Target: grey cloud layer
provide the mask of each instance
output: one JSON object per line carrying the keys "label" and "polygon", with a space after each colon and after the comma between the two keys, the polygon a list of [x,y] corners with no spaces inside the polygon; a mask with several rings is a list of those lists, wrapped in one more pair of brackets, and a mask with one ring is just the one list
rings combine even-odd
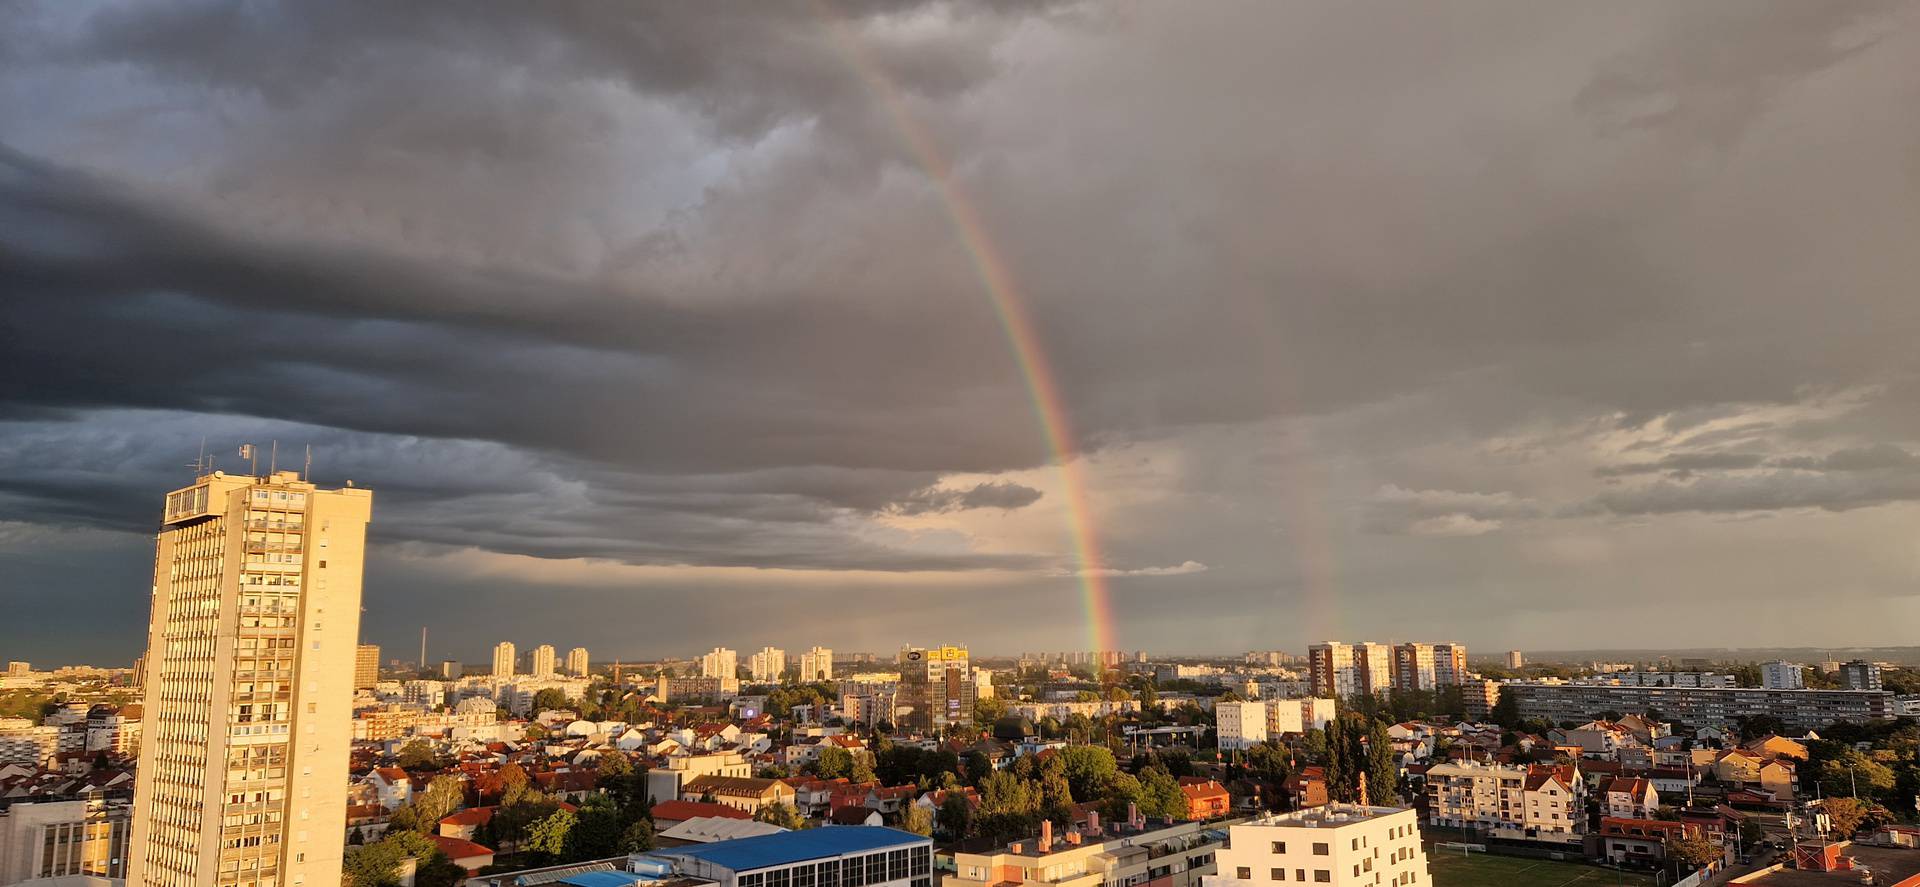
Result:
{"label": "grey cloud layer", "polygon": [[[946,478],[1033,469],[1051,456],[972,255],[871,77],[941,152],[1031,313],[1083,451],[1103,457],[1100,526],[1142,632],[1175,625],[1149,592],[1184,582],[1234,608],[1284,608],[1336,585],[1367,613],[1445,574],[1470,594],[1491,564],[1589,555],[1601,545],[1523,546],[1609,518],[1865,507],[1915,499],[1911,453],[1920,452],[1916,192],[1920,32],[1910,7],[1878,3],[1466,4],[1422,12],[1373,5],[806,3],[742,6],[551,3],[484,11],[440,4],[178,2],[37,6],[0,22],[0,118],[12,120],[0,174],[0,520],[139,530],[202,437],[319,444],[323,477],[353,476],[384,491],[381,537],[428,547],[655,564],[816,569],[1030,571],[1034,588],[1072,595],[1068,550],[986,554],[952,540],[875,531],[884,517],[995,516],[1050,502],[1022,482]],[[1803,404],[1851,387],[1872,391],[1860,408],[1739,427],[1723,417]],[[1645,446],[1597,452],[1597,441],[1660,421],[1676,431]]]}

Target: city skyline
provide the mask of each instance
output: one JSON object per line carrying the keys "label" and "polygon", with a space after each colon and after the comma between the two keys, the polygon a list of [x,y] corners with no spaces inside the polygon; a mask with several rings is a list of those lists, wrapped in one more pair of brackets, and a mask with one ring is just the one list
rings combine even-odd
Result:
{"label": "city skyline", "polygon": [[0,656],[38,661],[130,662],[142,643],[159,493],[182,487],[203,450],[237,474],[239,444],[295,468],[311,445],[313,482],[383,491],[369,535],[364,642],[405,656],[428,624],[434,655],[478,663],[501,637],[619,655],[765,646],[885,651],[949,636],[981,649],[1296,650],[1326,639],[1452,638],[1479,652],[1560,645],[1559,631],[1658,607],[1635,644],[1839,647],[1895,643],[1920,614],[1911,553],[1920,522],[1920,375],[1915,155],[1920,17],[1903,4],[1645,3],[1428,9],[1270,4],[961,6],[783,5],[748,17],[696,4],[564,14],[536,5],[438,27],[432,10],[289,8],[213,21],[192,4],[32,6],[0,23],[14,89],[1,91],[0,225],[0,596]]}

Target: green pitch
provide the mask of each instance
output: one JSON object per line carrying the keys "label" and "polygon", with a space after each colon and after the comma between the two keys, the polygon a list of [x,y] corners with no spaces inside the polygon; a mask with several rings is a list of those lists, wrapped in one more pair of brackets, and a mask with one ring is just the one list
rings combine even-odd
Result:
{"label": "green pitch", "polygon": [[1652,875],[1633,872],[1619,872],[1582,863],[1495,856],[1478,852],[1464,857],[1457,851],[1436,850],[1429,848],[1429,863],[1434,887],[1600,887],[1654,887]]}

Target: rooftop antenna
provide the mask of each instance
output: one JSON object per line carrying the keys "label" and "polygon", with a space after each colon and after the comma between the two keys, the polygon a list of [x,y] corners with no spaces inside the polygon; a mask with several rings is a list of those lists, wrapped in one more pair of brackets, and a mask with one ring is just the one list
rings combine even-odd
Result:
{"label": "rooftop antenna", "polygon": [[[305,445],[305,460],[301,476],[302,481],[309,481],[312,457],[311,444]],[[422,661],[424,667],[424,655]]]}
{"label": "rooftop antenna", "polygon": [[271,441],[270,458],[270,476],[277,472],[277,440]]}
{"label": "rooftop antenna", "polygon": [[238,458],[249,460],[249,475],[257,477],[257,454],[255,446],[249,443],[240,445],[238,452]]}

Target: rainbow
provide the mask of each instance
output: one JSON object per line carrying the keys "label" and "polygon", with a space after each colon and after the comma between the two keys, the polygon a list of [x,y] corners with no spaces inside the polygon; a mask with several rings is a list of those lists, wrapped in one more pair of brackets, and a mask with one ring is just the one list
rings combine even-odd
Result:
{"label": "rainbow", "polygon": [[1001,250],[994,243],[973,204],[954,183],[951,166],[924,127],[911,115],[900,92],[824,0],[816,0],[813,6],[848,63],[883,108],[918,166],[932,183],[1000,323],[1028,389],[1036,420],[1058,471],[1083,604],[1086,610],[1090,648],[1103,654],[1116,649],[1113,612],[1103,559],[1091,516],[1083,463],[1075,447],[1071,421],[1029,311]]}

